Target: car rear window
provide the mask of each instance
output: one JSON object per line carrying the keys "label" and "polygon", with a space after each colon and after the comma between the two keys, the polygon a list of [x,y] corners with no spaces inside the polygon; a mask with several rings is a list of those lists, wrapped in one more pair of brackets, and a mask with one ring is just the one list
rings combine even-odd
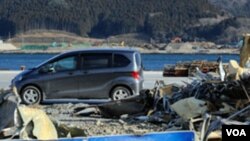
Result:
{"label": "car rear window", "polygon": [[131,61],[125,56],[120,54],[115,54],[114,57],[114,62],[113,66],[116,67],[125,67],[129,65]]}

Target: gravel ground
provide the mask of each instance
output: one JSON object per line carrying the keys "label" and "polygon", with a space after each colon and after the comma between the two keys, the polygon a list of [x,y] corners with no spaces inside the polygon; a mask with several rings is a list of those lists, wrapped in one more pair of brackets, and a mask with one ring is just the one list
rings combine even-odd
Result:
{"label": "gravel ground", "polygon": [[79,128],[83,130],[87,136],[113,135],[122,134],[133,134],[140,135],[145,133],[165,131],[166,129],[166,125],[164,124],[156,124],[128,119],[109,119],[96,116],[97,117],[77,117],[73,115],[73,109],[77,107],[88,106],[84,104],[56,104],[54,105],[47,105],[39,106],[39,108],[43,108],[47,114],[52,120],[57,122],[59,124],[64,124],[70,127],[75,127]]}

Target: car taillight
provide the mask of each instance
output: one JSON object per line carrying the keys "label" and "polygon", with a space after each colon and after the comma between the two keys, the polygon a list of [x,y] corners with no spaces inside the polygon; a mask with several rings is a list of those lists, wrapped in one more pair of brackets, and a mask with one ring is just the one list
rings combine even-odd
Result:
{"label": "car taillight", "polygon": [[132,72],[132,77],[137,80],[141,77],[140,76],[139,72],[135,71]]}

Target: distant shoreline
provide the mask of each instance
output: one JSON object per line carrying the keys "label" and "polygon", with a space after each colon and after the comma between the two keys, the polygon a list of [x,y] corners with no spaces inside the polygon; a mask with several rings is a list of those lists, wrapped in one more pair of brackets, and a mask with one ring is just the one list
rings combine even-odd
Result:
{"label": "distant shoreline", "polygon": [[[174,51],[170,52],[155,50],[139,50],[141,53],[146,54],[233,54],[231,55],[237,54],[241,54],[238,52],[227,52],[224,50],[221,51],[221,50],[210,52],[197,52],[193,51],[187,52]],[[14,51],[0,51],[0,54],[58,54],[64,52],[73,51],[71,50],[48,50],[44,51],[42,50],[30,51],[16,50]]]}
{"label": "distant shoreline", "polygon": [[[161,70],[163,69],[165,65],[173,65],[179,62],[194,61],[216,61],[220,55],[221,57],[222,55],[223,60],[226,64],[230,60],[239,60],[239,55],[237,54],[205,54],[199,53],[201,54],[195,53],[191,54],[177,53],[162,53],[148,52],[146,53],[141,53],[145,70]],[[32,68],[37,65],[54,56],[57,55],[56,53],[52,54],[41,53],[29,53],[31,52],[25,54],[17,53],[12,53],[8,54],[5,52],[4,54],[0,54],[0,70],[18,70],[24,67],[27,68]]]}

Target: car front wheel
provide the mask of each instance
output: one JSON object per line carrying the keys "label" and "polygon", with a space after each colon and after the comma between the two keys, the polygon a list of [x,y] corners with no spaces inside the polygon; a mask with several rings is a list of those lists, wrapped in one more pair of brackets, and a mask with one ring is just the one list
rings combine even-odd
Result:
{"label": "car front wheel", "polygon": [[23,103],[29,105],[39,104],[41,100],[41,92],[37,87],[33,86],[28,86],[26,87],[22,90],[21,97]]}
{"label": "car front wheel", "polygon": [[116,87],[116,88],[112,90],[111,95],[111,99],[114,100],[118,100],[126,98],[132,95],[129,89],[125,87],[121,86],[120,86]]}

